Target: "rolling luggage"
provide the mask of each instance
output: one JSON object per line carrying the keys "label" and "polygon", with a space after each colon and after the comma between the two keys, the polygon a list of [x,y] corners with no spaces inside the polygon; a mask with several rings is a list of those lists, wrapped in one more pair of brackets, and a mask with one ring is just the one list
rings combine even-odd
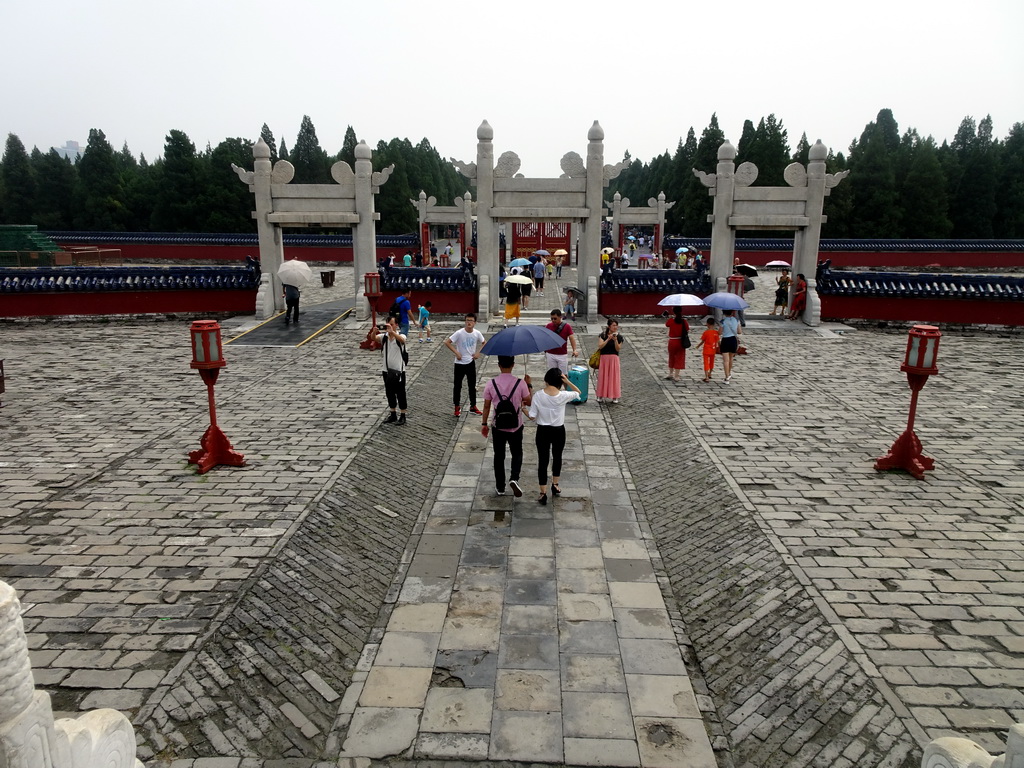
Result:
{"label": "rolling luggage", "polygon": [[569,367],[568,377],[571,383],[580,389],[580,397],[578,401],[573,401],[577,404],[581,404],[586,402],[588,398],[589,382],[589,371],[588,367],[579,365]]}

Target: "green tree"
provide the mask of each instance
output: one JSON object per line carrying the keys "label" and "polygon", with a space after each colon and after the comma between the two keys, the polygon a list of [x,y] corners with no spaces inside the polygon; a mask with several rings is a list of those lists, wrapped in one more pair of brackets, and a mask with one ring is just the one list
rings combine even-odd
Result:
{"label": "green tree", "polygon": [[[683,214],[683,234],[688,237],[709,237],[710,227],[706,217],[713,212],[713,200],[708,194],[708,190],[692,173],[686,183],[682,202]],[[725,134],[718,125],[717,114],[713,114],[708,125],[703,131],[694,155],[694,168],[709,173],[715,173],[717,166],[718,149],[725,142]]]}
{"label": "green tree", "polygon": [[172,129],[166,137],[163,160],[158,175],[159,184],[152,216],[152,227],[154,231],[175,232],[197,231],[200,214],[200,168],[194,144],[184,132]]}
{"label": "green tree", "polygon": [[[276,142],[275,138],[268,125],[265,122],[262,126],[260,135],[263,140],[269,147],[271,156],[271,161],[275,162],[279,159]],[[244,167],[249,167],[248,164],[253,159],[250,157]]]}
{"label": "green tree", "polygon": [[945,180],[933,138],[917,140],[912,150],[912,158],[900,191],[901,206],[903,211],[901,236],[914,239],[939,239],[948,237],[952,229],[952,223],[948,216],[948,199]]}
{"label": "green tree", "polygon": [[76,194],[75,228],[88,231],[123,231],[127,213],[118,165],[114,153],[102,130],[90,129],[86,148],[78,164],[79,182]]}
{"label": "green tree", "polygon": [[691,177],[697,145],[694,129],[690,127],[685,141],[680,140],[672,160],[671,174],[666,190],[666,201],[676,203],[666,214],[666,227],[667,233],[680,233],[683,228],[683,209],[682,202],[686,184]]}
{"label": "green tree", "polygon": [[851,175],[849,180],[852,203],[850,220],[852,235],[859,238],[897,238],[900,232],[900,215],[896,170],[896,155],[899,148],[898,132],[894,143],[891,138],[895,125],[890,110],[884,109],[879,112],[877,121],[868,124],[859,142],[851,152],[850,163]]}
{"label": "green tree", "polygon": [[[849,176],[836,187],[829,190],[830,194],[825,199],[823,210],[826,219],[822,228],[823,237],[836,238],[847,238],[854,237],[851,227],[852,196]],[[833,153],[830,149],[826,158],[826,173],[836,174],[848,169],[848,164],[843,153]]]}
{"label": "green tree", "polygon": [[809,162],[809,155],[810,145],[805,131],[801,136],[801,137],[794,151],[792,158],[792,162],[797,162],[806,167]]}
{"label": "green tree", "polygon": [[349,125],[346,130],[344,136],[341,149],[338,155],[337,159],[348,163],[350,167],[354,167],[355,159],[355,149],[359,142],[353,127]]}
{"label": "green tree", "polygon": [[989,115],[978,124],[975,132],[973,118],[965,118],[953,142],[962,172],[954,191],[952,208],[953,236],[960,239],[992,238],[996,212],[996,185],[998,177],[998,158],[1000,147],[992,138],[992,119]]}
{"label": "green tree", "polygon": [[289,161],[290,163],[290,154],[286,146],[284,139],[282,137],[279,155],[279,159]]}
{"label": "green tree", "polygon": [[242,183],[231,167],[232,163],[241,167],[252,162],[252,142],[241,137],[222,140],[211,152],[206,167],[200,209],[202,213],[199,223],[199,230],[209,232],[255,232],[255,222],[251,214],[254,205],[252,195],[247,185]]}
{"label": "green tree", "polygon": [[1024,239],[1024,123],[1017,122],[1012,126],[1002,148],[999,179],[996,188],[996,215],[994,220],[993,233],[996,238]]}
{"label": "green tree", "polygon": [[24,145],[16,134],[9,132],[2,161],[2,174],[5,193],[3,215],[3,221],[8,224],[31,224],[36,207],[36,181],[28,154]]}
{"label": "green tree", "polygon": [[330,165],[327,155],[321,147],[312,121],[308,115],[304,115],[297,138],[290,155],[290,161],[295,168],[295,174],[293,183],[304,184],[319,184],[331,182]]}
{"label": "green tree", "polygon": [[37,185],[35,223],[43,230],[68,230],[73,227],[74,197],[77,180],[77,169],[68,158],[61,157],[53,148],[45,154],[34,148],[31,158]]}

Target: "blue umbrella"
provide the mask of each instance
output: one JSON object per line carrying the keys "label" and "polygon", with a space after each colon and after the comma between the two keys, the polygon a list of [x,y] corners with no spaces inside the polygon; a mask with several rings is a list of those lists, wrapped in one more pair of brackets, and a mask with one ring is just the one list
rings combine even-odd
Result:
{"label": "blue umbrella", "polygon": [[485,355],[504,355],[511,356],[541,352],[561,346],[566,343],[562,337],[545,327],[529,325],[521,325],[506,328],[496,333],[486,342],[481,351]]}
{"label": "blue umbrella", "polygon": [[688,252],[690,250],[686,247],[681,247],[676,249],[676,254],[680,254]]}
{"label": "blue umbrella", "polygon": [[551,255],[547,250],[541,249],[533,252],[533,255],[544,256],[549,256]]}
{"label": "blue umbrella", "polygon": [[518,258],[509,263],[509,267],[516,267],[528,265],[531,263],[529,259],[523,258]]}
{"label": "blue umbrella", "polygon": [[744,310],[750,306],[744,299],[733,293],[720,291],[711,294],[703,299],[703,303],[710,307],[728,310]]}

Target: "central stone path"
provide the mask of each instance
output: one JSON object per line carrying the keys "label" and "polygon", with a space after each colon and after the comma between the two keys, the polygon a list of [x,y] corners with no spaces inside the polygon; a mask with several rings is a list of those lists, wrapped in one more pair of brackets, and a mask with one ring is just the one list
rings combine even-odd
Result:
{"label": "central stone path", "polygon": [[[603,408],[568,406],[566,414],[567,439],[560,496],[538,505],[534,465],[526,462],[522,498],[495,495],[491,443],[482,438],[476,418],[464,421],[431,508],[419,521],[419,541],[402,576],[396,602],[381,641],[367,645],[342,705],[342,718],[351,717],[343,750],[345,756],[524,761],[611,766],[715,766],[715,760],[657,577],[655,545],[630,477],[619,457],[617,439]],[[544,362],[540,355],[530,358],[529,371],[538,379]],[[482,380],[497,372],[488,361]],[[533,441],[533,427],[527,427],[525,441]]]}

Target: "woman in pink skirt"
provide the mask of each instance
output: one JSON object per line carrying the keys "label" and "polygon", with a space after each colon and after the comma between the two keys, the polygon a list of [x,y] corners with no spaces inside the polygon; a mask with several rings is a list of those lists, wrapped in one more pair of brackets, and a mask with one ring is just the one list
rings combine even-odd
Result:
{"label": "woman in pink skirt", "polygon": [[597,396],[599,401],[618,403],[621,396],[621,384],[619,352],[624,338],[618,333],[618,324],[616,320],[610,319],[605,330],[600,334],[597,346],[601,355],[598,376]]}

